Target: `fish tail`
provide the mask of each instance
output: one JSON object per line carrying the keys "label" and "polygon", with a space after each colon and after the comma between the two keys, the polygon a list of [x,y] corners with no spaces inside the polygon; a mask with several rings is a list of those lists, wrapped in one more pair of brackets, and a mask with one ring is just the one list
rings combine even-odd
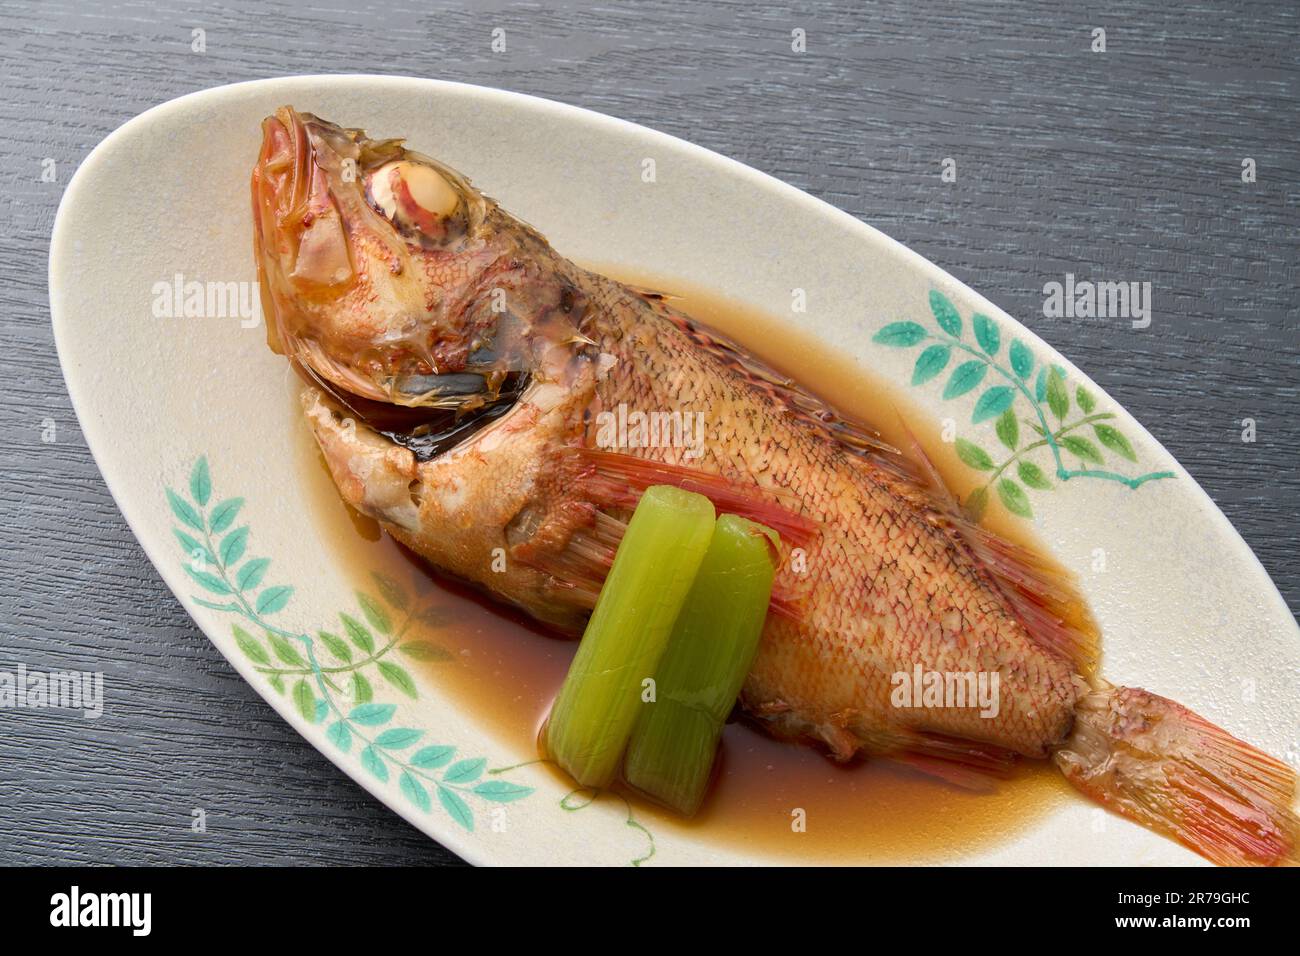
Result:
{"label": "fish tail", "polygon": [[1053,754],[1056,764],[1076,788],[1109,808],[1153,830],[1169,835],[1213,862],[1223,865],[1296,865],[1300,824],[1292,808],[1296,790],[1295,772],[1285,763],[1238,739],[1178,703],[1140,689],[1108,686],[1086,693],[1079,702],[1072,736]]}

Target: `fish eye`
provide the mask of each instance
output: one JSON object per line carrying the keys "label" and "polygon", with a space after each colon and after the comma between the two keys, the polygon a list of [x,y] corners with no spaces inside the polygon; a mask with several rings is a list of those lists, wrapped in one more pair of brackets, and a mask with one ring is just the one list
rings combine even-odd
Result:
{"label": "fish eye", "polygon": [[404,158],[386,163],[368,174],[366,181],[366,197],[369,204],[405,234],[416,234],[432,240],[442,240],[449,236],[448,224],[455,219],[461,205],[460,196],[444,176],[431,166]]}

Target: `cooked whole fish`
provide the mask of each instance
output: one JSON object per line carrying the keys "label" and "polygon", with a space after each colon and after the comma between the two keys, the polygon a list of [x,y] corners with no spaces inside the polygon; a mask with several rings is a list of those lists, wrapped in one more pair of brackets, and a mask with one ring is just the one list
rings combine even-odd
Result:
{"label": "cooked whole fish", "polygon": [[[917,451],[904,455],[720,338],[698,328],[661,297],[586,271],[558,255],[541,236],[434,159],[286,107],[264,121],[262,149],[252,176],[255,249],[270,343],[313,381],[303,392],[304,412],[343,498],[445,573],[465,579],[557,627],[580,632],[640,490],[669,482],[710,495],[717,505],[780,530],[786,549],[762,643],[742,693],[742,705],[776,734],[818,741],[840,760],[859,754],[893,756],[953,780],[1000,767],[1016,755],[1052,759],[1080,791],[1222,863],[1281,863],[1295,858],[1294,774],[1283,764],[1162,697],[1100,680],[1096,629],[1067,576],[966,521]],[[608,450],[599,439],[602,410],[699,413],[704,429],[700,444]],[[970,706],[895,707],[893,674],[997,674],[997,713]]]}

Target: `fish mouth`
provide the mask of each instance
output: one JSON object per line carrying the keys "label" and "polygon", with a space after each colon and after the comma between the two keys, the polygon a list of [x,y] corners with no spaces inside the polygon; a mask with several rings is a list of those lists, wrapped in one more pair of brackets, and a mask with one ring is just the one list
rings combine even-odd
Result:
{"label": "fish mouth", "polygon": [[317,387],[339,408],[383,438],[410,451],[419,463],[430,461],[450,451],[514,409],[530,384],[531,377],[525,372],[508,372],[494,383],[481,374],[457,373],[438,376],[425,376],[422,385],[442,395],[438,403],[411,406],[370,398],[347,391],[322,376],[311,367],[295,361],[292,366],[306,382]]}

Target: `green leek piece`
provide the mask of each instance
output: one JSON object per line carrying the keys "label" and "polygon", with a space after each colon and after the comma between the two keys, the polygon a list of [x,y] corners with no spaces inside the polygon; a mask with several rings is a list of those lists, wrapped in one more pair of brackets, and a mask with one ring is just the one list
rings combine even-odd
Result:
{"label": "green leek piece", "polygon": [[773,556],[780,541],[775,531],[733,514],[719,517],[711,541],[656,672],[656,702],[644,704],[627,750],[624,774],[630,786],[688,817],[696,812],[707,788],[722,727],[733,707],[757,650],[768,608],[774,576]]}
{"label": "green leek piece", "polygon": [[707,497],[670,486],[652,486],[643,494],[624,535],[577,652],[560,691],[547,724],[546,749],[549,755],[583,787],[605,788],[612,783],[618,772],[623,752],[642,705],[643,682],[652,678],[714,531],[715,511]]}

